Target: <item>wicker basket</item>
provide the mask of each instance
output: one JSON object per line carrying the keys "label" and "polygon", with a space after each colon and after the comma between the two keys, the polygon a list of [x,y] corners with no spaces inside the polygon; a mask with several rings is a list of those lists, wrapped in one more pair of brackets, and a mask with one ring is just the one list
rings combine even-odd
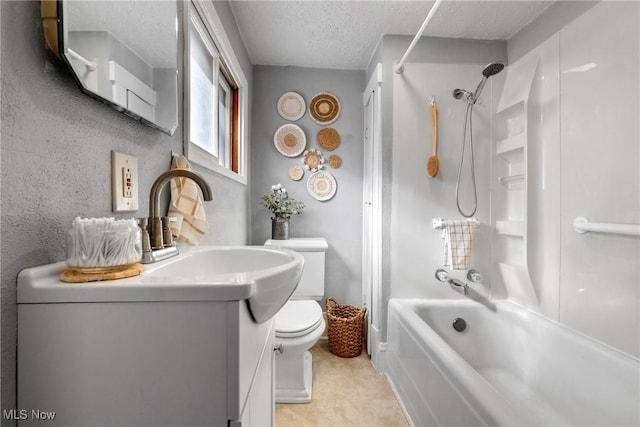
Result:
{"label": "wicker basket", "polygon": [[363,335],[364,319],[366,308],[362,308],[351,305],[343,304],[338,304],[334,298],[330,297],[326,299],[328,331],[328,342],[330,351],[337,356],[346,358],[358,356],[361,352]]}

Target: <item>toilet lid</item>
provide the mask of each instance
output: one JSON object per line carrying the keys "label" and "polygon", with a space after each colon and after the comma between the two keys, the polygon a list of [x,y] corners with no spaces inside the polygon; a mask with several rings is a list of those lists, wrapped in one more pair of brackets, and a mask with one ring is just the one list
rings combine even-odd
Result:
{"label": "toilet lid", "polygon": [[276,335],[282,337],[295,337],[304,335],[314,330],[321,324],[322,318],[322,312],[321,308],[317,302],[312,300],[308,300],[300,301],[295,300],[287,302],[275,316],[275,323]]}

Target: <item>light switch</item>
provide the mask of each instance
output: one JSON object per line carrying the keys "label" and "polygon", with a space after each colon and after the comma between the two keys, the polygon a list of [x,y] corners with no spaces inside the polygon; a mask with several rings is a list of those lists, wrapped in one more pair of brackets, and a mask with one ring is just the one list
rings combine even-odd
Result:
{"label": "light switch", "polygon": [[129,155],[112,151],[112,209],[114,212],[133,211],[138,210],[138,171],[137,158]]}

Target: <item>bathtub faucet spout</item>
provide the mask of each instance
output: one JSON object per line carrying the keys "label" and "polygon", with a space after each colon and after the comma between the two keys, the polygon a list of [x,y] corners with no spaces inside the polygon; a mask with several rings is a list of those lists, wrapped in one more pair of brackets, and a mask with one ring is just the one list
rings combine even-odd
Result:
{"label": "bathtub faucet spout", "polygon": [[449,283],[452,289],[453,289],[459,292],[464,295],[467,295],[469,286],[467,284],[456,279],[449,279]]}
{"label": "bathtub faucet spout", "polygon": [[459,292],[464,295],[467,295],[469,287],[469,285],[457,279],[450,277],[446,270],[442,269],[438,269],[435,274],[436,279],[442,282],[448,282],[451,288]]}

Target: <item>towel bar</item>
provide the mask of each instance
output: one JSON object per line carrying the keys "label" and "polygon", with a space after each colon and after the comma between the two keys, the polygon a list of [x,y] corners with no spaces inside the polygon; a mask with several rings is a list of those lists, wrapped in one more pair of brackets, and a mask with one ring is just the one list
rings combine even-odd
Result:
{"label": "towel bar", "polygon": [[[444,229],[445,227],[445,219],[441,218],[434,218],[433,221],[433,228],[436,229]],[[477,227],[479,223],[477,219],[472,217],[473,218],[469,218],[466,220],[474,226]]]}

